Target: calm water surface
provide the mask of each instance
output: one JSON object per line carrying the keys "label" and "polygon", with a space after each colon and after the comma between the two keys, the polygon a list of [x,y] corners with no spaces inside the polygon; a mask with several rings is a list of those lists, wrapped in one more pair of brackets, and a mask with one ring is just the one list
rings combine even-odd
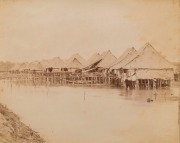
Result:
{"label": "calm water surface", "polygon": [[[152,91],[153,90],[137,90],[127,91],[123,89],[99,87],[83,87],[63,86],[59,86],[33,85],[28,83],[24,84],[19,84],[8,81],[0,81],[0,102],[5,105],[19,115],[22,121],[41,134],[41,136],[45,138],[48,143],[179,143],[178,112],[178,101],[169,101],[165,99],[169,96],[178,96],[179,92],[179,88],[170,88],[158,90],[158,95],[156,101]],[[146,101],[149,96],[155,101],[148,104]]]}

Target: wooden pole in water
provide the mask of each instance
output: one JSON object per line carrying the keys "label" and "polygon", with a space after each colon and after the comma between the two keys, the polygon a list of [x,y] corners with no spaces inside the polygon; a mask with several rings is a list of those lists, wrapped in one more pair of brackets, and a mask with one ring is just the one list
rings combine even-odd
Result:
{"label": "wooden pole in water", "polygon": [[84,92],[84,102],[86,100],[85,91]]}

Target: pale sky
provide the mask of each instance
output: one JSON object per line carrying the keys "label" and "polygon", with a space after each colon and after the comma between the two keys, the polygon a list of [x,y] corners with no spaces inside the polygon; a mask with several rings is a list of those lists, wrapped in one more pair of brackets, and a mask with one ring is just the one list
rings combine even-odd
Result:
{"label": "pale sky", "polygon": [[79,53],[86,59],[96,52],[101,52],[109,50],[118,58],[126,48],[133,47],[137,49],[141,47],[146,43],[149,42],[170,61],[180,61],[180,0],[0,0],[0,60],[19,61],[28,61],[46,59],[55,57],[68,58],[75,53]]}

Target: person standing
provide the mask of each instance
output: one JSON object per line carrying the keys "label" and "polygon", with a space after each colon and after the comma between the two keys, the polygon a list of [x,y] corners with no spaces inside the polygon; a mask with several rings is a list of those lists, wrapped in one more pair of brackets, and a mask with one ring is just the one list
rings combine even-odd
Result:
{"label": "person standing", "polygon": [[128,76],[126,80],[126,82],[127,88],[132,89],[132,81],[131,76]]}
{"label": "person standing", "polygon": [[135,89],[136,81],[137,77],[136,79],[136,74],[135,72],[132,76],[132,88]]}

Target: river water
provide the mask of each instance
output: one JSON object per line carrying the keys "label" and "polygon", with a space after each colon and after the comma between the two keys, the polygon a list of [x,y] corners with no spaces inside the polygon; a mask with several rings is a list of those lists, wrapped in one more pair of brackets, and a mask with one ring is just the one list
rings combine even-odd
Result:
{"label": "river water", "polygon": [[[152,90],[133,90],[127,91],[124,89],[105,87],[70,86],[44,85],[20,84],[8,81],[0,81],[0,102],[5,105],[19,116],[24,123],[28,125],[33,129],[39,132],[42,137],[49,143],[179,143],[178,111],[178,101],[170,101],[166,99],[171,96],[179,96],[179,88],[169,88],[157,90],[158,96],[157,94],[156,101]],[[147,98],[153,99],[153,102],[149,103],[147,102]]]}

